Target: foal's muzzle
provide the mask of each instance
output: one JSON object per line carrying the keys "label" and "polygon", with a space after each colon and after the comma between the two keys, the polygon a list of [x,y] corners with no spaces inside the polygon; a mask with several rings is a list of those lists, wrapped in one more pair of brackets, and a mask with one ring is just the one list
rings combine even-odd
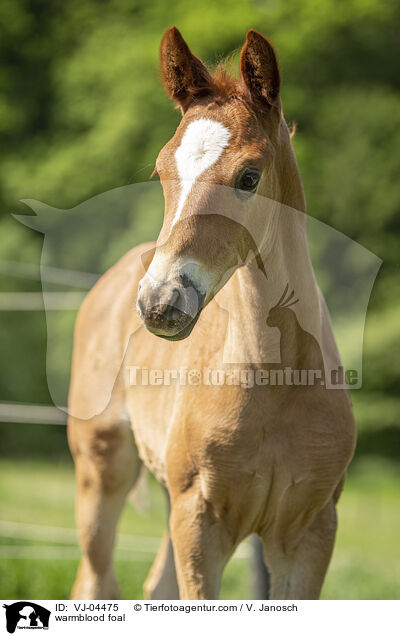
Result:
{"label": "foal's muzzle", "polygon": [[200,293],[188,277],[184,276],[176,280],[163,283],[156,282],[146,275],[139,284],[137,300],[137,307],[139,315],[147,330],[156,335],[171,340],[180,340],[185,338],[189,335],[197,320],[204,305],[204,295]]}

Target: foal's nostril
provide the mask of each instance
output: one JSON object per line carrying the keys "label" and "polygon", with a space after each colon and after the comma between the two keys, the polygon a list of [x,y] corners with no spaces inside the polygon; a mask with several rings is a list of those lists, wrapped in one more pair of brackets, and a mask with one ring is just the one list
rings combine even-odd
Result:
{"label": "foal's nostril", "polygon": [[167,321],[173,321],[177,320],[182,313],[179,308],[180,297],[180,293],[178,289],[174,288],[171,292],[170,298],[166,302],[164,310],[165,317]]}
{"label": "foal's nostril", "polygon": [[169,305],[167,305],[165,312],[165,317],[168,322],[174,322],[178,320],[183,314],[181,310],[176,307]]}
{"label": "foal's nostril", "polygon": [[137,307],[140,315],[143,315],[144,313],[144,305],[143,300],[141,296],[138,296],[137,299]]}

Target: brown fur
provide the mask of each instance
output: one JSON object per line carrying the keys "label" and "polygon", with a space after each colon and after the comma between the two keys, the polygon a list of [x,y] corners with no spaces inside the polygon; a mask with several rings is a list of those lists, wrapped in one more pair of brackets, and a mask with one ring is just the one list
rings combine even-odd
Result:
{"label": "brown fur", "polygon": [[[338,365],[339,359],[325,302],[316,284],[305,239],[304,194],[286,123],[281,115],[278,65],[270,43],[254,31],[249,33],[241,55],[241,80],[229,79],[221,69],[213,78],[188,47],[175,27],[164,35],[161,51],[163,80],[170,95],[179,103],[184,116],[176,132],[156,160],[165,198],[165,220],[157,243],[134,248],[101,279],[84,302],[77,321],[70,394],[69,441],[76,465],[78,491],[76,515],[84,554],[72,594],[74,598],[113,598],[119,594],[111,562],[116,525],[125,500],[144,462],[164,486],[171,504],[168,532],[144,589],[150,598],[175,598],[190,599],[217,598],[224,566],[242,540],[254,531],[261,537],[272,580],[271,599],[318,599],[332,551],[336,529],[336,504],[354,448],[355,429],[347,391],[329,390],[324,386],[234,386],[130,386],[127,374],[128,365],[162,369],[241,368],[241,359],[254,369],[264,367],[256,361],[280,347],[276,337],[279,328],[284,361],[265,365],[265,369],[280,368],[291,357],[300,365],[321,365],[321,351]],[[162,340],[145,329],[133,309],[139,283],[149,262],[158,264],[161,274],[171,279],[182,257],[196,260],[212,282],[196,325],[184,341]],[[180,221],[170,230],[179,195],[174,154],[188,124],[201,117],[211,117],[232,129],[229,147],[189,193]],[[232,206],[237,172],[249,161],[262,171],[257,198]],[[214,210],[238,209],[242,223],[225,215],[201,215],[205,202]],[[296,292],[296,309],[282,306],[287,285]],[[265,271],[248,255],[260,250]],[[143,284],[140,294],[150,294]]]}

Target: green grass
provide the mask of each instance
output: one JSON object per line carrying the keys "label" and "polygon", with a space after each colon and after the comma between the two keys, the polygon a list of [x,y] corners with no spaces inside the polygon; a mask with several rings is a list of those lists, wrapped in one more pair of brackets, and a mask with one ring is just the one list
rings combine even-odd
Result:
{"label": "green grass", "polygon": [[338,507],[339,527],[334,555],[323,591],[322,598],[329,599],[398,599],[400,594],[400,550],[399,546],[400,526],[400,472],[397,465],[381,459],[363,459],[356,463],[348,479]]}
{"label": "green grass", "polygon": [[[396,465],[380,460],[364,460],[358,462],[351,472],[339,506],[339,530],[335,551],[322,594],[323,599],[379,599],[398,598],[400,587],[400,563],[398,541],[400,534],[400,471]],[[2,460],[0,464],[0,484],[1,518],[5,521],[69,528],[74,528],[74,477],[72,464],[60,463],[29,462]],[[3,546],[21,546],[20,550],[36,548],[50,557],[45,559],[15,558],[0,558],[0,596],[5,599],[61,599],[67,597],[76,571],[77,555],[71,540],[50,544],[46,537],[35,536],[34,540],[28,537],[0,537],[0,549],[9,550]],[[142,498],[146,503],[146,509],[138,509],[130,504],[126,505],[120,524],[120,533],[145,537],[160,537],[164,528],[165,513],[163,495],[152,480],[149,490]],[[124,551],[121,547],[117,552],[116,568],[123,598],[141,598],[143,583],[152,561],[152,554]],[[250,597],[250,564],[244,559],[236,559],[229,564],[224,575],[222,597],[226,599],[238,599]]]}

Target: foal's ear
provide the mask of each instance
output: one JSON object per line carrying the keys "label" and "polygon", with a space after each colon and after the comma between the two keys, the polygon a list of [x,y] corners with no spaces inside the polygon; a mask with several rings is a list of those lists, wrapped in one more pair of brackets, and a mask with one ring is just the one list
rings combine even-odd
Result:
{"label": "foal's ear", "polygon": [[269,107],[276,105],[279,96],[280,82],[280,74],[276,55],[272,46],[268,40],[255,30],[249,30],[247,34],[246,41],[242,49],[240,59],[240,67],[242,79],[254,100],[260,102]]}
{"label": "foal's ear", "polygon": [[167,92],[170,97],[178,102],[181,108],[184,113],[196,96],[205,95],[211,93],[212,79],[203,62],[192,53],[179,31],[176,27],[172,27],[163,34],[160,51],[162,79]]}

